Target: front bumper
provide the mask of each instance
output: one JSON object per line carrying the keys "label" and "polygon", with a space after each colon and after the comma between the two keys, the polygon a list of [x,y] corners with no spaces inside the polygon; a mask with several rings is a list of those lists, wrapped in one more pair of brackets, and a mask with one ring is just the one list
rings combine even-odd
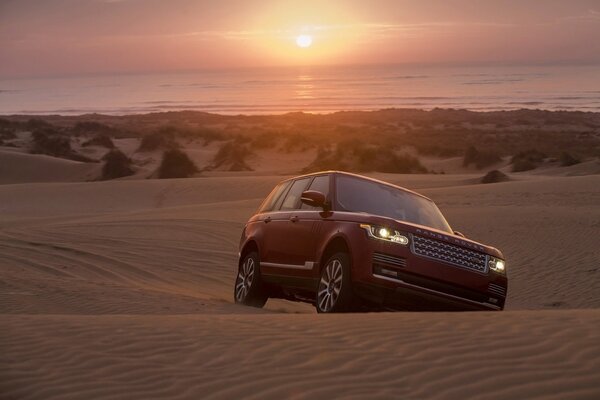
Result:
{"label": "front bumper", "polygon": [[503,305],[498,305],[492,304],[486,301],[479,301],[426,287],[382,276],[374,275],[374,278],[391,282],[396,286],[393,288],[382,284],[364,283],[359,283],[355,285],[357,289],[357,294],[373,303],[378,304],[386,308],[421,311],[499,311],[503,309]]}
{"label": "front bumper", "polygon": [[415,254],[410,247],[368,239],[366,239],[360,254],[353,258],[353,281],[357,294],[365,299],[389,308],[415,310],[502,310],[505,304],[507,285],[506,276],[490,271],[483,273],[462,268]]}

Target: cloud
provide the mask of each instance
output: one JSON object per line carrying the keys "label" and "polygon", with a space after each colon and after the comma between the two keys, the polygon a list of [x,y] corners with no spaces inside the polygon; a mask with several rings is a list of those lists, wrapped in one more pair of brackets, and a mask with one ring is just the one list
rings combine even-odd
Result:
{"label": "cloud", "polygon": [[431,22],[429,23],[417,23],[395,24],[380,23],[358,24],[328,25],[305,26],[295,29],[266,29],[254,30],[250,29],[242,30],[217,30],[195,31],[160,35],[164,37],[194,37],[203,40],[209,40],[219,38],[229,40],[245,40],[263,36],[294,35],[302,33],[337,32],[344,33],[358,33],[367,36],[374,36],[378,37],[393,36],[399,34],[415,34],[421,32],[429,32],[450,30],[457,27],[463,27],[467,26],[478,27],[507,28],[515,26],[514,24],[504,23],[493,23],[481,22],[473,23],[443,22]]}
{"label": "cloud", "polygon": [[594,9],[590,9],[584,14],[573,16],[568,16],[560,18],[560,20],[567,21],[579,20],[579,21],[583,20],[585,21],[600,22],[600,11]]}

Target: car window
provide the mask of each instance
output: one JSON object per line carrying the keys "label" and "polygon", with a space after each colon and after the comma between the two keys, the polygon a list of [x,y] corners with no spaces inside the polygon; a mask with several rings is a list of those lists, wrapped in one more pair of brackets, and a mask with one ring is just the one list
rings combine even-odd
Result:
{"label": "car window", "polygon": [[288,210],[297,209],[299,206],[299,201],[302,193],[307,186],[311,178],[305,178],[294,181],[287,194],[281,206],[280,210]]}
{"label": "car window", "polygon": [[[330,180],[329,175],[322,175],[314,178],[312,182],[307,190],[311,190],[316,191],[323,193],[327,200],[329,194]],[[318,207],[313,207],[306,204],[302,204],[301,209],[308,209],[306,210],[318,209]]]}
{"label": "car window", "polygon": [[275,187],[263,202],[259,209],[258,213],[262,213],[267,212],[272,210],[274,205],[290,184],[292,182],[288,181],[279,184]]}

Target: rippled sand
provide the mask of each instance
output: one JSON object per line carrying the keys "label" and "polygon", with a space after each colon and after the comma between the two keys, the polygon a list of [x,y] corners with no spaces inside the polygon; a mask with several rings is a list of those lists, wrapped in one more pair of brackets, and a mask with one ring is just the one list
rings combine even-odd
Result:
{"label": "rippled sand", "polygon": [[384,177],[433,197],[454,227],[470,237],[500,247],[508,258],[510,284],[507,310],[499,313],[394,313],[318,315],[307,305],[271,300],[263,311],[232,304],[232,288],[240,230],[261,199],[281,177],[220,177],[159,181],[153,180],[92,183],[47,183],[0,186],[0,397],[9,399],[130,398],[401,398],[600,398],[600,252],[600,176],[564,177],[535,177],[493,185],[473,185],[468,178],[399,175]]}

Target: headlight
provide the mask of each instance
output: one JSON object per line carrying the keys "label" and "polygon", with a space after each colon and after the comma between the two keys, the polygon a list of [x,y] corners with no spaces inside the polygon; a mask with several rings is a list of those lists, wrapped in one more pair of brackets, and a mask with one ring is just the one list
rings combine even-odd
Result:
{"label": "headlight", "polygon": [[498,273],[505,274],[506,272],[506,265],[505,261],[494,257],[490,257],[489,262],[489,269],[494,271]]}
{"label": "headlight", "polygon": [[390,242],[406,245],[408,244],[409,240],[407,236],[402,234],[398,231],[386,227],[364,224],[360,224],[360,227],[366,230],[369,237]]}

